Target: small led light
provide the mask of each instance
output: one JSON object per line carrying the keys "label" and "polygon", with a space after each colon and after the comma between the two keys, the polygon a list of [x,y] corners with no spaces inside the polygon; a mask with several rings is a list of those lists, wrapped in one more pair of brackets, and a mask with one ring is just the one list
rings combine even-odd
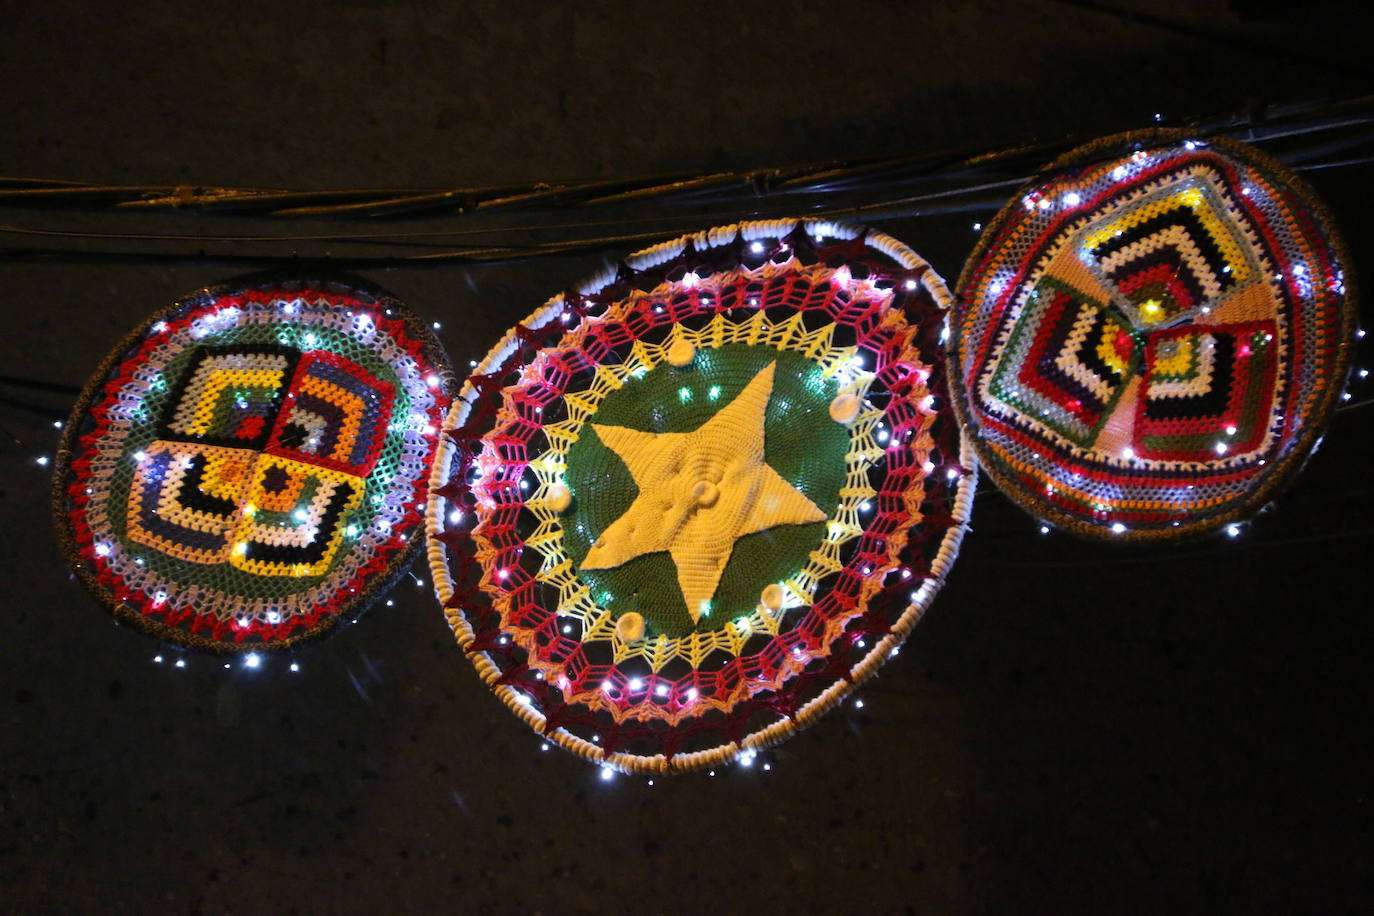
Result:
{"label": "small led light", "polygon": [[53,422],[53,427],[57,429],[62,429],[64,424],[62,420],[57,420]]}
{"label": "small led light", "polygon": [[432,323],[433,329],[437,331],[441,329],[441,323],[437,321]]}
{"label": "small led light", "polygon": [[750,251],[757,254],[764,252],[764,246],[760,241],[755,241],[750,244]]}
{"label": "small led light", "polygon": [[136,462],[143,462],[147,457],[146,453],[140,450],[134,453],[133,458]]}
{"label": "small led light", "polygon": [[1217,455],[1225,455],[1229,449],[1225,442],[1217,442],[1214,448]]}
{"label": "small led light", "polygon": [[982,227],[982,222],[973,222],[972,227],[973,231],[978,232],[976,231],[981,231]]}
{"label": "small led light", "polygon": [[853,705],[856,709],[860,709],[864,707],[864,701],[860,698],[856,698]]}
{"label": "small led light", "polygon": [[1233,524],[1227,527],[1226,531],[1227,535],[1233,538],[1238,536],[1240,533],[1240,526]]}
{"label": "small led light", "polygon": [[1117,522],[1111,525],[1111,531],[1115,534],[1123,534],[1127,529],[1123,523]]}
{"label": "small led light", "polygon": [[602,767],[600,777],[604,781],[610,781],[614,775],[614,771],[609,767]]}
{"label": "small led light", "polygon": [[1081,196],[1076,192],[1071,191],[1065,194],[1062,199],[1064,206],[1069,207],[1077,206],[1081,201]]}
{"label": "small led light", "polygon": [[1050,533],[1050,526],[1042,524],[1039,528],[1039,533],[1042,535],[1046,535]]}
{"label": "small led light", "polygon": [[35,459],[37,464],[40,466],[47,466],[49,462],[48,456],[40,455]]}
{"label": "small led light", "polygon": [[162,655],[157,655],[152,659],[156,663],[160,663],[164,660]]}
{"label": "small led light", "polygon": [[261,657],[256,653],[250,653],[244,657],[244,666],[250,668],[258,668],[261,663]]}
{"label": "small led light", "polygon": [[654,694],[661,697],[668,695],[669,689],[667,685],[661,683],[655,686]]}
{"label": "small led light", "polygon": [[183,659],[179,659],[174,663],[174,667],[179,668],[186,668],[186,661]]}

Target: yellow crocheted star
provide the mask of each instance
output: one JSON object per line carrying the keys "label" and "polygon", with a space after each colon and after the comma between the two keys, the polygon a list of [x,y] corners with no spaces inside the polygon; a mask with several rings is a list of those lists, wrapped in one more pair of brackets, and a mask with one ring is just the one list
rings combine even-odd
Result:
{"label": "yellow crocheted star", "polygon": [[600,439],[623,460],[640,491],[631,506],[601,534],[581,565],[587,569],[614,568],[649,552],[668,551],[674,560],[683,597],[694,622],[706,613],[736,541],[746,535],[784,524],[801,524],[825,520],[826,514],[764,461],[765,413],[772,390],[776,363],[770,363],[750,381],[740,394],[695,431],[684,433],[652,433],[621,427],[592,424]]}

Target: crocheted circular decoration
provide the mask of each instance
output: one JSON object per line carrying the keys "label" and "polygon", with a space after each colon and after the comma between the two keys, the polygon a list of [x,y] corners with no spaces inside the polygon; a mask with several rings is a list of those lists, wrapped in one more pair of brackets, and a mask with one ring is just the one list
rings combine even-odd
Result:
{"label": "crocheted circular decoration", "polygon": [[75,569],[90,590],[120,617],[159,637],[192,647],[226,653],[281,648],[318,634],[362,609],[403,571],[422,537],[423,500],[452,377],[439,343],[397,300],[358,283],[251,280],[201,291],[152,316],[115,348],[84,389],[66,427],[53,486],[57,526]]}
{"label": "crocheted circular decoration", "polygon": [[434,474],[428,516],[434,581],[456,636],[486,682],[526,722],[560,745],[612,769],[643,772],[680,771],[713,765],[776,743],[834,705],[894,653],[939,590],[965,530],[975,477],[943,395],[941,331],[948,294],[942,281],[912,250],[881,234],[829,223],[776,221],[727,226],[646,249],[576,291],[557,296],[512,330],[483,360],[451,410]]}
{"label": "crocheted circular decoration", "polygon": [[1231,140],[1190,138],[1174,131],[1112,136],[1070,153],[1017,195],[988,227],[961,276],[951,322],[951,384],[956,409],[974,437],[981,464],[1009,497],[1041,519],[1083,535],[1123,539],[1172,538],[1216,529],[1259,509],[1294,474],[1319,438],[1345,379],[1354,315],[1342,247],[1330,220],[1304,183],[1265,154]]}

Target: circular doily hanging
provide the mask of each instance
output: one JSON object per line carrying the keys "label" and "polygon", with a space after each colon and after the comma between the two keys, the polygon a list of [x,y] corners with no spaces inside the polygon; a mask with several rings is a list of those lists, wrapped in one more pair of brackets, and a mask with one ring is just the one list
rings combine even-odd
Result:
{"label": "circular doily hanging", "polygon": [[1112,136],[1070,153],[1018,193],[988,226],[961,277],[951,318],[951,388],[957,409],[978,450],[980,462],[1005,493],[1036,517],[1080,534],[1117,539],[1173,538],[1216,529],[1256,512],[1296,472],[1319,438],[1345,380],[1354,315],[1342,246],[1329,218],[1303,182],[1266,155],[1240,143],[1164,131]]}
{"label": "circular doily hanging", "polygon": [[912,251],[886,235],[831,223],[778,221],[722,227],[650,248],[576,290],[556,297],[513,329],[482,361],[451,410],[435,468],[427,520],[433,578],[457,638],[485,681],[518,716],[555,743],[611,768],[641,773],[711,766],[776,743],[833,706],[896,651],[941,586],[962,539],[976,477],[943,394],[941,335],[948,295],[942,280]]}
{"label": "circular doily hanging", "polygon": [[200,291],[151,316],[116,347],[87,384],[67,424],[53,483],[56,523],[74,568],[87,588],[123,619],[165,640],[224,653],[283,648],[357,614],[404,570],[422,538],[424,498],[452,376],[439,343],[397,300],[361,283],[250,280]]}

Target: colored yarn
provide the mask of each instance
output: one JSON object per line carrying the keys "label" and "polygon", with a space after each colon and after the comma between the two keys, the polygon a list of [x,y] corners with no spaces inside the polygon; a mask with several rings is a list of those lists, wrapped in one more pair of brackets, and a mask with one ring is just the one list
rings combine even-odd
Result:
{"label": "colored yarn", "polygon": [[[646,771],[693,769],[776,742],[825,711],[892,654],[938,590],[965,526],[973,480],[939,389],[943,283],[914,253],[885,236],[825,222],[774,222],[724,227],[640,252],[611,274],[552,300],[496,345],[449,415],[428,516],[434,579],[455,634],[485,680],[520,717],[566,748],[615,768]],[[838,420],[830,407],[841,397],[855,397],[862,408]]]}
{"label": "colored yarn", "polygon": [[1340,242],[1330,221],[1301,180],[1261,153],[1240,143],[1155,132],[1106,138],[1067,156],[1015,197],[990,225],[963,272],[952,317],[951,382],[957,409],[974,434],[981,463],[1004,491],[1035,516],[1085,535],[1118,538],[1170,538],[1213,530],[1258,510],[1292,476],[1317,441],[1344,382],[1354,315]]}
{"label": "colored yarn", "polygon": [[353,615],[402,571],[417,541],[427,475],[437,444],[449,370],[436,340],[391,297],[343,284],[263,282],[205,290],[150,318],[113,352],[87,386],[68,425],[55,482],[56,516],[73,561],[87,586],[120,616],[163,638],[198,648],[225,651],[278,648],[323,631],[343,616]]}

